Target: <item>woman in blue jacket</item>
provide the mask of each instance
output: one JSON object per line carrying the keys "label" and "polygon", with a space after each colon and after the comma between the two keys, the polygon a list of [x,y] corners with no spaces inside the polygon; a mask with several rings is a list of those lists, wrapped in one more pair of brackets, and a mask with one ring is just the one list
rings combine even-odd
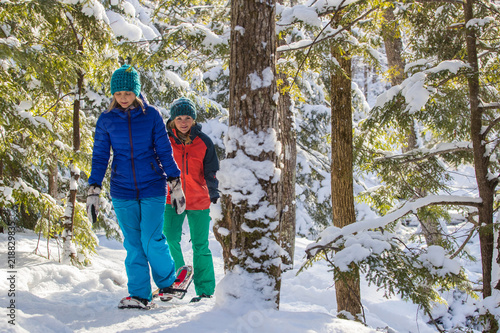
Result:
{"label": "woman in blue jacket", "polygon": [[171,147],[162,117],[157,109],[147,104],[140,94],[141,86],[137,71],[132,66],[124,65],[113,73],[111,81],[111,92],[113,99],[108,110],[102,113],[97,122],[95,132],[91,175],[88,181],[89,187],[87,202],[87,210],[90,220],[96,222],[101,185],[108,166],[111,148],[113,152],[111,171],[110,193],[117,218],[124,237],[124,246],[127,252],[125,263],[128,280],[128,288],[129,296],[121,300],[119,307],[150,308],[152,299],[150,267],[155,284],[162,290],[167,290],[175,280],[175,266],[165,237],[162,233],[163,217],[166,199],[167,181],[175,198],[172,205],[179,214],[185,210],[185,200],[181,185],[179,168],[173,158]]}

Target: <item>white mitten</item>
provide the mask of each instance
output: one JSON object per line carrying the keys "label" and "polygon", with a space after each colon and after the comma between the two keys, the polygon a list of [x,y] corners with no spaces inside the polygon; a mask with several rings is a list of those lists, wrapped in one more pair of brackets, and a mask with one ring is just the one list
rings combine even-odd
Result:
{"label": "white mitten", "polygon": [[86,205],[87,215],[91,223],[94,224],[97,222],[97,217],[99,209],[99,196],[101,189],[99,186],[95,185],[91,185],[89,188],[87,195],[87,203]]}
{"label": "white mitten", "polygon": [[186,207],[186,202],[183,190],[182,189],[181,181],[180,177],[175,177],[177,178],[169,178],[168,180],[168,184],[170,188],[171,204],[172,206],[175,210],[177,214],[179,214],[183,213]]}

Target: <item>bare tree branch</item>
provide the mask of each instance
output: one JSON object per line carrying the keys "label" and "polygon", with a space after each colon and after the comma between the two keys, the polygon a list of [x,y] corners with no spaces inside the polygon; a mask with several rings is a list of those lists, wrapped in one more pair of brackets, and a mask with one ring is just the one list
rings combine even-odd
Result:
{"label": "bare tree branch", "polygon": [[[354,24],[363,19],[369,14],[374,11],[378,9],[380,7],[375,7],[366,12],[355,20],[339,30],[334,33],[334,34],[326,36],[325,38],[319,39],[319,38],[325,29],[331,24],[333,19],[327,24],[315,38],[310,44],[294,47],[289,47],[291,48],[285,50],[277,51],[279,53],[291,51],[294,51],[306,48],[309,48],[306,58],[309,54],[313,45],[320,43],[328,39],[335,37],[342,32],[346,31],[347,30],[353,26]],[[300,64],[302,65],[304,61]],[[299,66],[299,70],[300,68],[302,66]]]}
{"label": "bare tree branch", "polygon": [[450,256],[450,259],[454,259],[463,249],[472,237],[474,233],[475,229],[472,229],[467,237],[461,246],[455,252],[455,253]]}
{"label": "bare tree branch", "polygon": [[41,114],[39,115],[41,116],[45,116],[49,111],[57,106],[59,102],[65,98],[66,97],[71,95],[75,95],[75,93],[73,92],[71,92],[59,97],[58,98],[55,103],[51,106],[44,112]]}
{"label": "bare tree branch", "polygon": [[[500,123],[500,118],[496,118],[496,119],[492,121],[488,127],[486,129],[483,134],[485,136],[491,131],[493,127]],[[484,110],[486,109],[486,108],[482,106],[479,107]],[[500,103],[499,105],[494,108],[500,108]],[[492,109],[493,109],[493,107],[489,108]]]}

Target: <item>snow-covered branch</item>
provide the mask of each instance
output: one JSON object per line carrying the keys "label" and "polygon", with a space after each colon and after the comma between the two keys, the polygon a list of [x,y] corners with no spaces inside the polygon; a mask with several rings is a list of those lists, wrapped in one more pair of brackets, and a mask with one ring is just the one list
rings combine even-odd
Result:
{"label": "snow-covered branch", "polygon": [[382,217],[370,220],[350,224],[342,228],[335,227],[333,226],[326,229],[320,234],[320,237],[317,242],[309,245],[306,252],[313,254],[317,251],[330,246],[334,242],[341,237],[345,237],[353,234],[360,233],[367,230],[381,228],[392,222],[397,220],[421,208],[433,205],[454,205],[478,207],[482,204],[481,198],[458,196],[436,195],[432,195],[412,201],[409,201],[400,208]]}
{"label": "snow-covered branch", "polygon": [[378,9],[378,6],[369,10],[359,17],[344,27],[340,29],[333,31],[329,34],[325,34],[320,40],[320,37],[332,21],[329,22],[315,38],[314,40],[303,40],[293,43],[286,45],[281,46],[277,48],[277,53],[289,51],[294,51],[306,48],[310,48],[316,44],[318,44],[328,39],[333,38],[345,31],[347,31],[351,28],[358,22],[362,20],[372,12]]}
{"label": "snow-covered branch", "polygon": [[278,5],[276,12],[278,17],[281,18],[275,23],[279,27],[287,27],[299,22],[302,22],[308,25],[320,27],[322,26],[320,18],[329,15],[334,14],[334,20],[337,13],[348,6],[361,1],[359,0],[329,0],[327,1],[314,1],[308,5],[300,4],[289,7]]}
{"label": "snow-covered branch", "polygon": [[[397,96],[400,95],[405,98],[407,104],[404,112],[411,114],[421,111],[428,101],[434,88],[428,86],[428,77],[435,74],[446,71],[454,75],[458,73],[463,68],[468,68],[469,65],[459,60],[448,60],[441,62],[435,66],[416,73],[406,79],[399,85],[394,86],[385,92],[378,96],[374,108],[380,108]],[[412,67],[428,66],[428,60],[422,58],[422,60],[409,64],[405,66],[405,72],[409,72]]]}
{"label": "snow-covered branch", "polygon": [[464,2],[461,0],[416,0],[416,2],[423,3],[450,3],[457,4],[461,4]]}
{"label": "snow-covered branch", "polygon": [[490,109],[500,109],[500,102],[495,102],[493,103],[481,103],[478,107],[483,110]]}

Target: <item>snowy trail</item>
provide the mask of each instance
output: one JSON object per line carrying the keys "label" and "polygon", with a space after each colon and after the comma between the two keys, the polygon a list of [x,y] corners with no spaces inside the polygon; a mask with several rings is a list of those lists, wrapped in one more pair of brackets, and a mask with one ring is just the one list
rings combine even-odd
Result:
{"label": "snowy trail", "polygon": [[[91,265],[82,269],[61,264],[34,254],[38,237],[31,231],[16,234],[15,324],[8,323],[9,288],[7,260],[0,260],[0,269],[3,273],[0,283],[0,301],[4,310],[0,324],[0,332],[94,332],[98,333],[109,332],[218,332],[243,333],[250,332],[271,333],[280,332],[293,333],[314,332],[329,333],[376,332],[377,328],[389,327],[395,332],[417,332],[424,333],[437,331],[425,323],[421,315],[417,316],[417,306],[397,299],[386,300],[372,287],[362,284],[363,304],[368,325],[372,328],[353,322],[336,318],[336,303],[332,277],[325,263],[319,262],[299,275],[295,275],[303,259],[305,247],[311,242],[301,238],[296,239],[296,268],[283,274],[280,311],[239,308],[228,309],[217,304],[217,298],[205,299],[198,303],[188,303],[196,294],[192,285],[185,298],[164,303],[158,300],[159,307],[150,311],[132,310],[121,310],[117,308],[118,301],[127,294],[124,260],[126,254],[121,243],[100,236],[100,245]],[[223,263],[220,246],[211,234],[210,246],[213,253],[217,283],[223,278]],[[182,245],[187,265],[192,261],[189,237],[184,236]],[[7,235],[0,233],[0,258],[7,258]],[[46,251],[45,243],[39,250]],[[50,254],[57,259],[57,252]]]}

